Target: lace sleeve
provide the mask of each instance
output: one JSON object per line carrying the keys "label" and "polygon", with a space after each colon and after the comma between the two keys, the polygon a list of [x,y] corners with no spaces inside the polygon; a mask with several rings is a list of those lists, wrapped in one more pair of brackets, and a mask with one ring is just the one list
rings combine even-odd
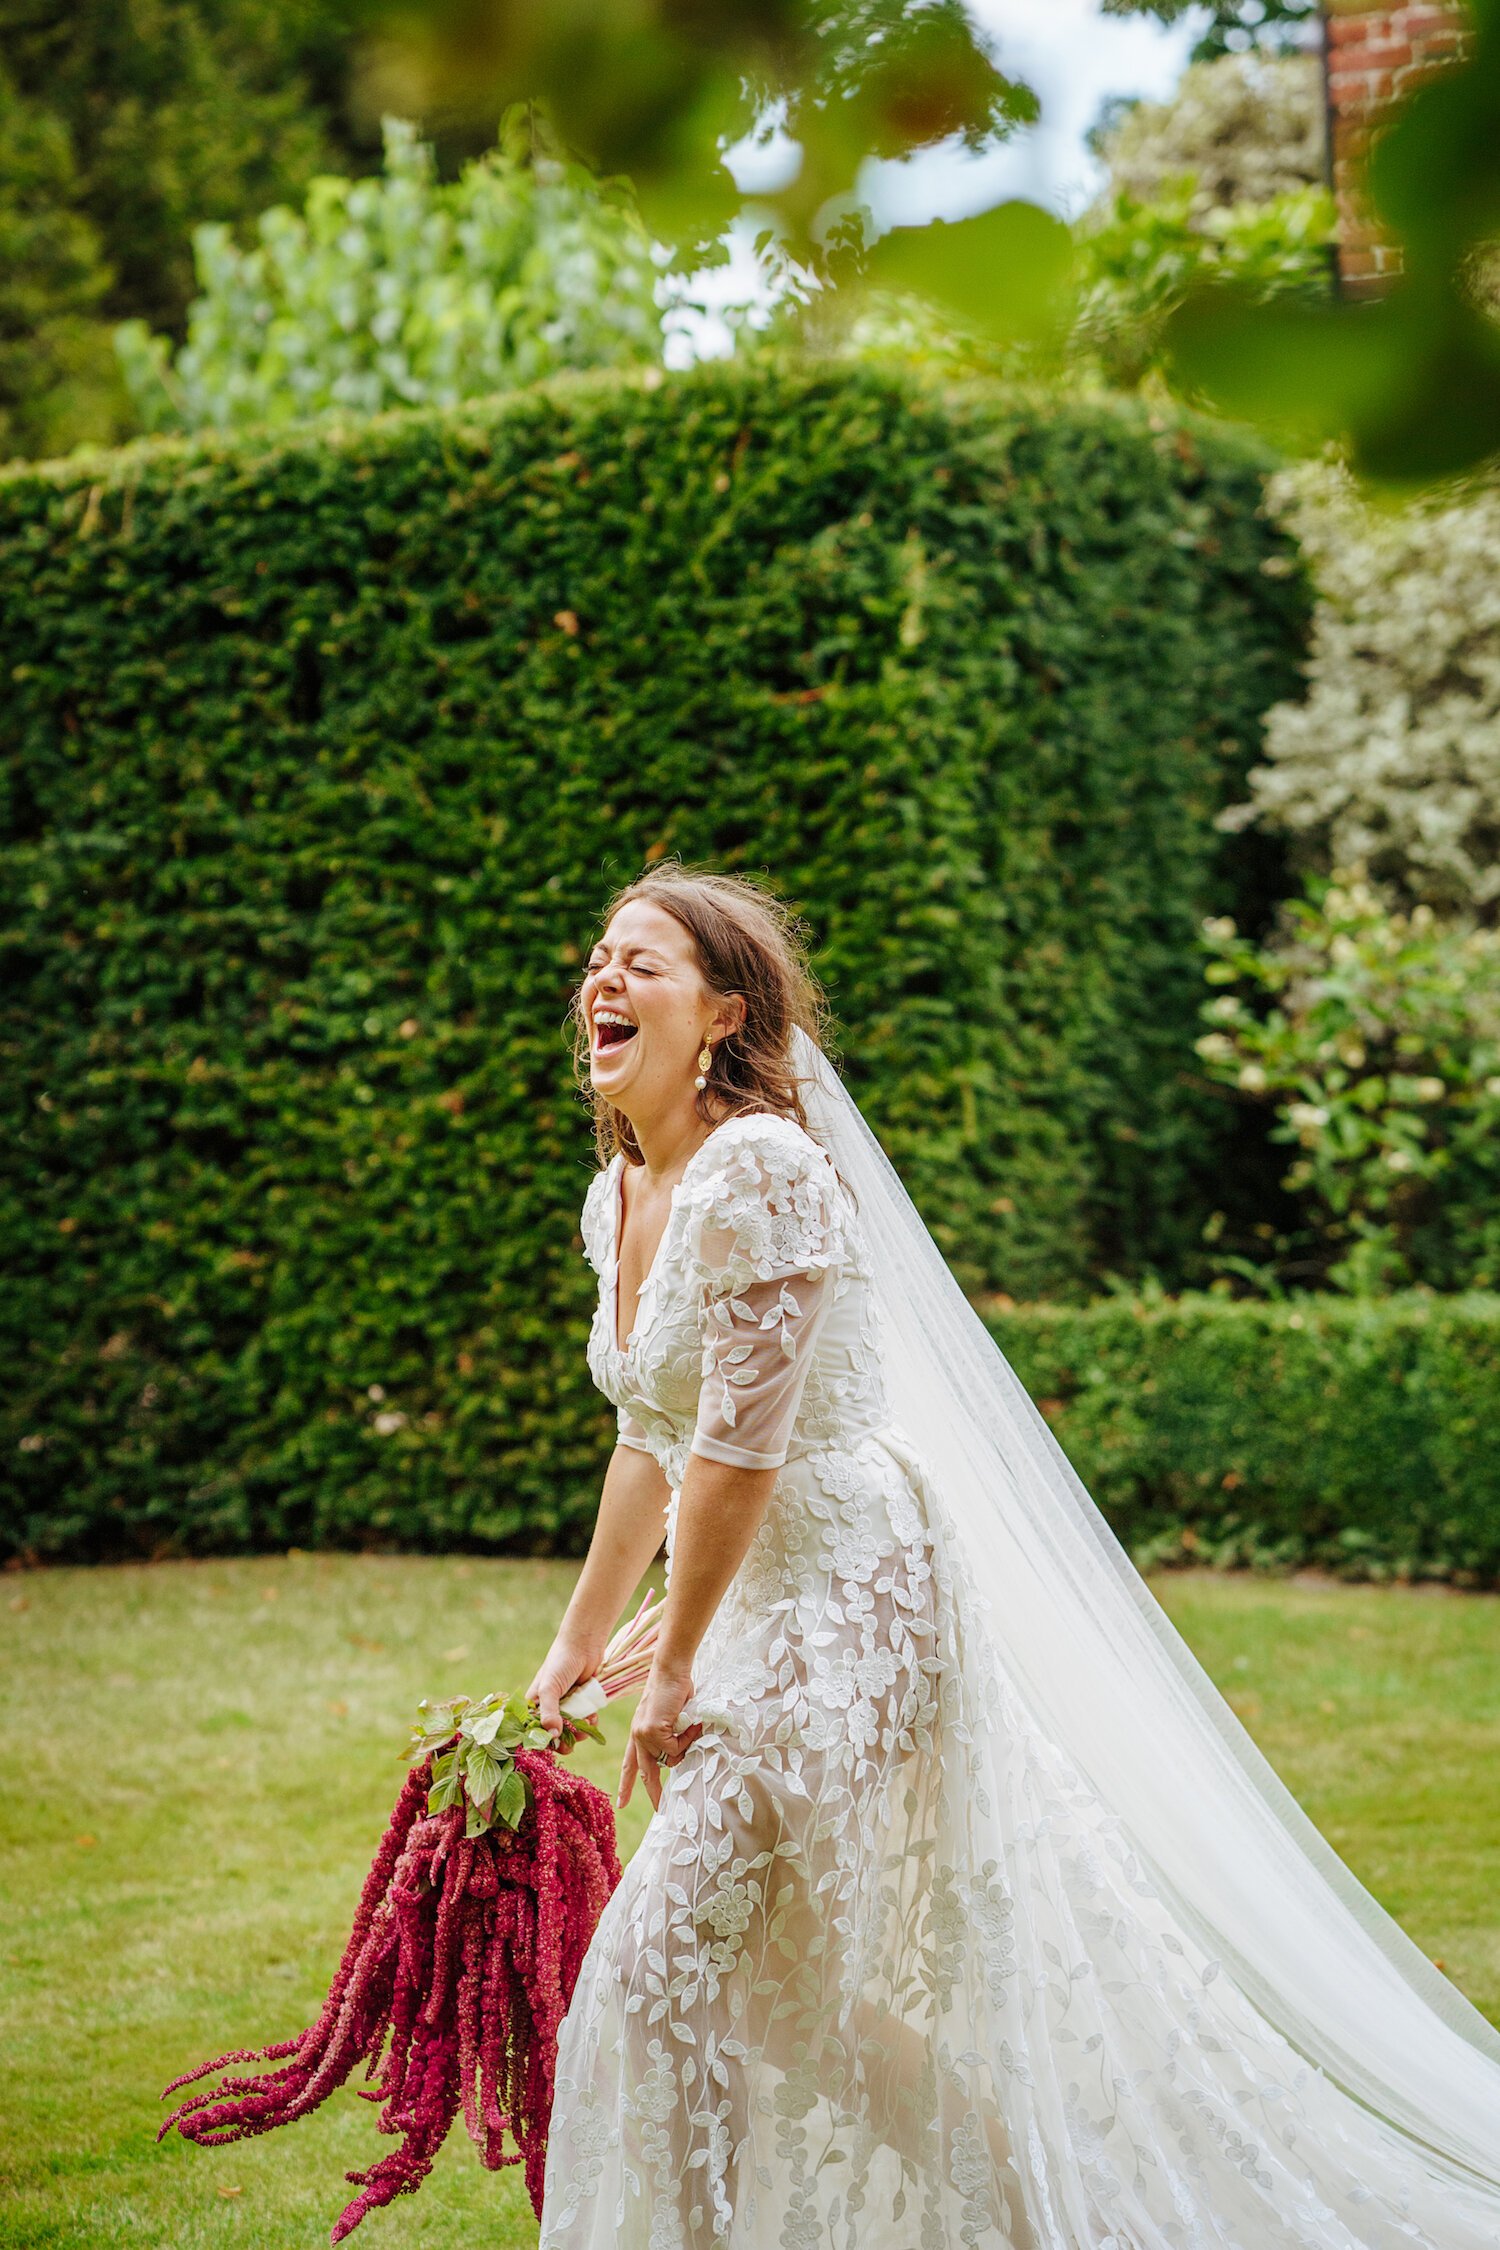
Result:
{"label": "lace sleeve", "polygon": [[731,1140],[724,1158],[692,1191],[688,1238],[690,1271],[699,1290],[699,1326],[703,1347],[698,1412],[689,1452],[740,1467],[780,1467],[785,1460],[816,1340],[831,1304],[836,1275],[848,1251],[838,1178],[826,1153],[790,1119],[757,1118],[720,1128]]}

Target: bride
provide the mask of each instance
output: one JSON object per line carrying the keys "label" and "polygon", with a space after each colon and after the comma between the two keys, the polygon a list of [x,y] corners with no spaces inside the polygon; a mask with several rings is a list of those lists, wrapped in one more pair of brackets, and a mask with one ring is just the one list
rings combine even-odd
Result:
{"label": "bride", "polygon": [[603,1158],[583,1202],[584,1249],[600,1280],[588,1362],[619,1423],[587,1562],[532,1692],[555,1729],[559,1699],[588,1674],[666,1534],[664,1629],[624,1756],[620,1803],[641,1780],[654,1815],[596,1931],[560,2035],[540,2250],[1470,2250],[1500,2244],[1500,2040],[1345,1870],[1283,1789],[1140,1581],[963,1295],[816,1038],[821,1004],[791,915],[760,885],[665,862],[615,896],[575,1001]]}

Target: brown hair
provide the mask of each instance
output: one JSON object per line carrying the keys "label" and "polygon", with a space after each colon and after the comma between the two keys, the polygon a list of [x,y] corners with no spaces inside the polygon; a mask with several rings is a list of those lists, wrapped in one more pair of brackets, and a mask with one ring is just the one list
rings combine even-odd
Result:
{"label": "brown hair", "polygon": [[[716,998],[742,994],[746,1011],[739,1027],[714,1044],[707,1085],[696,1093],[697,1111],[709,1128],[743,1112],[772,1111],[808,1128],[791,1053],[791,1032],[796,1025],[822,1046],[829,1013],[825,996],[808,965],[806,925],[768,887],[747,876],[688,866],[673,857],[658,862],[612,894],[599,925],[601,934],[623,904],[642,898],[670,913],[690,934],[703,980]],[[590,1028],[583,1013],[581,981],[572,1003],[575,1074],[593,1110],[596,1145],[601,1165],[622,1149],[628,1162],[642,1161],[631,1121],[592,1086],[589,1073]]]}

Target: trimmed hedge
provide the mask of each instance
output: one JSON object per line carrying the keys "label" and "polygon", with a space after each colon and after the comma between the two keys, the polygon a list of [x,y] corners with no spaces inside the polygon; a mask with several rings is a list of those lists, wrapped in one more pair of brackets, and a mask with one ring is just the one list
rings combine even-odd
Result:
{"label": "trimmed hedge", "polygon": [[889,374],[839,368],[774,374],[717,368],[659,382],[572,380],[491,405],[256,438],[149,445],[0,476],[0,666],[10,710],[0,829],[0,1231],[10,1275],[0,1316],[0,1539],[24,1553],[70,1555],[337,1542],[576,1547],[592,1518],[605,1422],[581,1358],[591,1287],[576,1229],[592,1151],[564,1034],[568,994],[606,889],[663,851],[771,872],[815,928],[819,967],[847,1023],[846,1072],[968,1288],[1087,1294],[1103,1270],[1180,1272],[1223,1185],[1236,1113],[1197,1085],[1197,917],[1255,893],[1255,847],[1211,825],[1256,752],[1259,713],[1297,682],[1308,592],[1284,537],[1258,513],[1264,461],[1236,441],[1123,409],[942,395]]}
{"label": "trimmed hedge", "polygon": [[1491,1435],[1500,1422],[1500,1295],[1437,1297],[1414,1293],[1371,1301],[1310,1297],[1275,1304],[1197,1296],[1154,1302],[1106,1301],[1088,1308],[1036,1307],[989,1313],[986,1321],[1088,1487],[1138,1560],[1327,1566],[1354,1575],[1437,1577],[1488,1585],[1500,1580],[1500,1454]]}

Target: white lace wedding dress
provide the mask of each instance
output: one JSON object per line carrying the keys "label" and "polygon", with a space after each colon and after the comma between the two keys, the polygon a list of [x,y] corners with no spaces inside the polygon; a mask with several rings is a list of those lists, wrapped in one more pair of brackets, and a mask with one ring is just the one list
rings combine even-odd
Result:
{"label": "white lace wedding dress", "polygon": [[620,1441],[652,1453],[667,1481],[668,1572],[677,1494],[690,1454],[780,1470],[765,1517],[699,1648],[689,1713],[708,1730],[663,1777],[662,1801],[602,1917],[561,2032],[540,2250],[1306,2250],[1496,2250],[1500,2206],[1491,2185],[1390,2126],[1291,2047],[1173,1913],[1109,1803],[1060,1756],[1006,1667],[1004,1635],[950,1543],[928,1470],[889,1415],[861,1220],[822,1146],[793,1121],[758,1112],[717,1127],[685,1168],[624,1349],[616,1343],[620,1156],[589,1184],[582,1233],[600,1286],[588,1357],[594,1380],[617,1408]]}

